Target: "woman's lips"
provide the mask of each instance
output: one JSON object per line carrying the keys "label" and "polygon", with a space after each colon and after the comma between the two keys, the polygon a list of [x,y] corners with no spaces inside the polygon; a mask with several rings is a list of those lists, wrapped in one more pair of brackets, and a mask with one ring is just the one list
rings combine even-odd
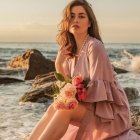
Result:
{"label": "woman's lips", "polygon": [[73,25],[72,28],[76,28],[76,29],[81,27],[78,25]]}

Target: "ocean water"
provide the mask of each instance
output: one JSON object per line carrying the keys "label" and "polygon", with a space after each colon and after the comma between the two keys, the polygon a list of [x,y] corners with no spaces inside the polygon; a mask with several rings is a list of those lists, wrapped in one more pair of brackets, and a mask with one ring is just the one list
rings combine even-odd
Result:
{"label": "ocean water", "polygon": [[[21,105],[19,102],[19,98],[27,91],[30,90],[31,86],[31,81],[26,81],[22,83],[16,83],[5,85],[0,85],[0,140],[23,140],[26,135],[31,132],[32,129],[43,114],[46,110],[48,106],[51,102],[45,103],[47,104],[39,103],[31,103],[29,102]],[[136,63],[138,62],[138,60],[130,59],[125,55],[124,56],[124,51],[126,51],[133,55],[134,57],[136,56],[140,57],[140,44],[118,44],[108,43],[110,44],[105,44],[110,60],[110,61],[116,65],[119,65],[131,71],[125,74],[121,74],[117,75],[119,81],[122,87],[134,87],[138,89],[140,92],[140,73],[134,70],[140,67],[140,63]],[[46,58],[51,59],[55,59],[58,48],[58,45],[55,43],[0,43],[0,70],[7,70],[11,69],[7,67],[9,60],[16,56],[16,55],[21,54],[24,52],[28,49],[38,49]],[[5,75],[0,73],[0,77],[5,76],[20,78],[18,79],[23,79],[25,74],[23,70],[22,74],[21,72],[14,75]],[[140,97],[132,102],[134,104],[132,105],[140,106]],[[135,61],[136,65],[133,70],[131,67],[134,61]]]}

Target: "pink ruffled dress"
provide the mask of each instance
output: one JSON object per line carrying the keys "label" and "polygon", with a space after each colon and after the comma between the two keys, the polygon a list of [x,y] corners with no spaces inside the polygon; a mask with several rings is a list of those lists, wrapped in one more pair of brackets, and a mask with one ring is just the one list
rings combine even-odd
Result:
{"label": "pink ruffled dress", "polygon": [[140,140],[140,136],[136,134],[136,133],[132,131],[130,111],[128,101],[125,93],[118,83],[110,61],[103,44],[95,38],[89,36],[86,43],[83,47],[76,63],[75,58],[68,58],[64,64],[64,68],[67,75],[71,77],[81,74],[85,79],[89,79],[90,81],[88,85],[89,86],[88,90],[88,94],[86,98],[83,103],[87,108],[88,110],[84,117],[82,121],[78,126],[70,124],[65,134],[60,140]]}

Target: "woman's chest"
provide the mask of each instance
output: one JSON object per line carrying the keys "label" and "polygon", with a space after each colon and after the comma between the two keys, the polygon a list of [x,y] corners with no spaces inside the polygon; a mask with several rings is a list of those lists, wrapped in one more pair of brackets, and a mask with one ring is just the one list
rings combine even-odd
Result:
{"label": "woman's chest", "polygon": [[84,51],[83,51],[79,57],[79,58],[74,57],[74,58],[71,59],[70,66],[69,65],[70,73],[71,77],[73,77],[80,74],[85,79],[89,79],[89,75],[90,77],[89,72],[89,62],[87,53]]}

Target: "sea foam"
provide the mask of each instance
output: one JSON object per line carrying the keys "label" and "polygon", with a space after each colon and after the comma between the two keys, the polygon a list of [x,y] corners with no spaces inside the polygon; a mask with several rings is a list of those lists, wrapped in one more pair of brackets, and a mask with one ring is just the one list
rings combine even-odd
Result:
{"label": "sea foam", "polygon": [[130,67],[132,71],[140,73],[140,56],[136,56],[132,58],[131,62],[131,66]]}

